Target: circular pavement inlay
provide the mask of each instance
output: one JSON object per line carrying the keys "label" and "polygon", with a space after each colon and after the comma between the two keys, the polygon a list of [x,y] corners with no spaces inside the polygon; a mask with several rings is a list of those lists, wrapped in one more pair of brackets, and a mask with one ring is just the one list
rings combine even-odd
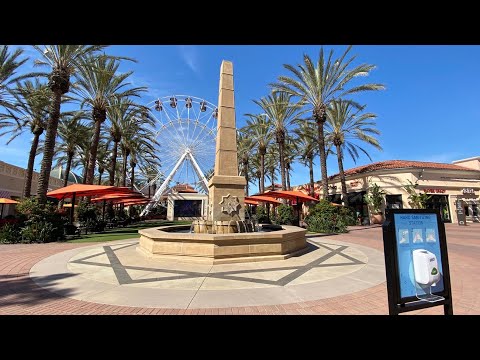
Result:
{"label": "circular pavement inlay", "polygon": [[129,306],[187,308],[225,307],[282,304],[332,297],[362,290],[385,281],[384,273],[383,256],[379,251],[366,247],[336,241],[326,237],[309,239],[310,251],[303,255],[284,260],[230,264],[209,265],[147,258],[137,251],[138,240],[128,240],[94,245],[90,247],[70,250],[54,255],[39,262],[31,270],[30,275],[35,282],[51,291],[77,299],[93,302]]}

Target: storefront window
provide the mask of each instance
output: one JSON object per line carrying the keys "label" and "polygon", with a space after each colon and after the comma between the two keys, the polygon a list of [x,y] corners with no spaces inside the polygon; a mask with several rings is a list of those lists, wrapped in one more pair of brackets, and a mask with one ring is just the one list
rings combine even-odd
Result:
{"label": "storefront window", "polygon": [[469,208],[468,204],[464,206],[464,211],[466,216],[470,216]]}
{"label": "storefront window", "polygon": [[439,209],[442,220],[442,221],[447,222],[451,222],[451,218],[450,213],[448,202],[448,196],[446,195],[430,195],[430,199],[427,201],[426,206],[427,209]]}
{"label": "storefront window", "polygon": [[401,194],[399,195],[386,195],[386,208],[389,209],[403,209],[402,196]]}

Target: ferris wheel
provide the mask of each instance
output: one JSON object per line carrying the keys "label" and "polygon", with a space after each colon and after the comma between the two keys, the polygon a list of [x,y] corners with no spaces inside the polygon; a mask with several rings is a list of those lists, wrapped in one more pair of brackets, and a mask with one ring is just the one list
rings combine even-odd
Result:
{"label": "ferris wheel", "polygon": [[215,105],[203,99],[187,95],[173,95],[160,98],[147,104],[156,120],[158,128],[156,138],[160,146],[159,158],[162,165],[156,177],[143,187],[141,191],[154,183],[161,184],[157,189],[151,201],[141,214],[145,215],[159,202],[162,195],[171,187],[180,184],[189,184],[201,192],[208,193],[208,182],[204,174],[213,169],[214,163],[217,127],[218,109]]}

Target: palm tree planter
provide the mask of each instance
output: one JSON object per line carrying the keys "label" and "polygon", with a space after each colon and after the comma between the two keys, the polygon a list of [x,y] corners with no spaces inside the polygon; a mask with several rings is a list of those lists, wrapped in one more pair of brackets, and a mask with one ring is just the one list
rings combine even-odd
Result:
{"label": "palm tree planter", "polygon": [[382,207],[384,200],[385,191],[384,191],[375,183],[369,185],[367,193],[364,197],[365,202],[369,205],[372,210],[371,214],[371,223],[376,224],[382,224],[384,220],[382,211]]}

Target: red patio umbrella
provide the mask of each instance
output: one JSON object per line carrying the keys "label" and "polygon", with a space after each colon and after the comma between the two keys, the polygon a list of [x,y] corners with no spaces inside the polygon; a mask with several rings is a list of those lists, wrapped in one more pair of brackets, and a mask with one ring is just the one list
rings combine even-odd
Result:
{"label": "red patio umbrella", "polygon": [[251,200],[255,201],[266,202],[276,204],[281,204],[281,202],[271,197],[257,195],[253,195],[251,196],[247,196],[246,195],[245,200]]}
{"label": "red patio umbrella", "polygon": [[5,198],[0,198],[0,204],[2,204],[2,206],[0,214],[0,219],[4,218],[3,217],[3,212],[5,203],[6,204],[18,204],[18,202],[14,200]]}
{"label": "red patio umbrella", "polygon": [[[47,193],[47,196],[56,198],[60,200],[67,198],[72,198],[72,204],[74,204],[76,196],[92,196],[120,192],[125,189],[113,186],[92,185],[84,184],[74,184],[61,188],[57,189]],[[74,208],[72,205],[70,216],[70,223],[73,223]]]}
{"label": "red patio umbrella", "polygon": [[271,191],[260,194],[257,196],[263,196],[277,198],[283,198],[296,201],[297,208],[298,226],[300,221],[300,205],[299,207],[300,202],[313,201],[319,202],[319,200],[312,197],[302,192],[298,191],[284,190],[278,191]]}

